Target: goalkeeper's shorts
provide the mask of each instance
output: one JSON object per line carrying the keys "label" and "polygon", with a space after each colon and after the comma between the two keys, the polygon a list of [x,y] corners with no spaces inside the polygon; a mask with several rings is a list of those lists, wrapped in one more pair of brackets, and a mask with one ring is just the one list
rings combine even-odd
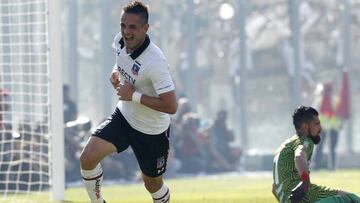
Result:
{"label": "goalkeeper's shorts", "polygon": [[343,195],[336,195],[322,199],[321,200],[316,202],[317,203],[360,203],[360,197],[356,196],[358,195],[353,194],[349,193],[351,194]]}
{"label": "goalkeeper's shorts", "polygon": [[319,186],[315,184],[311,184],[309,190],[306,194],[304,198],[302,199],[301,203],[310,203],[318,201],[322,199],[337,195],[339,191],[340,190],[332,189],[327,187],[321,186]]}

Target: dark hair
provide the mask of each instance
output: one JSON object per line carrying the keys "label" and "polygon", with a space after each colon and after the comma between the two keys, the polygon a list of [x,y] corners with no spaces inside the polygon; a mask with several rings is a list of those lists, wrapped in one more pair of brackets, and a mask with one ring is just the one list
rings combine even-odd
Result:
{"label": "dark hair", "polygon": [[311,121],[312,120],[314,116],[318,116],[319,114],[317,110],[311,107],[305,106],[300,106],[296,108],[292,117],[293,117],[293,123],[295,127],[295,129],[300,129],[302,123]]}
{"label": "dark hair", "polygon": [[139,15],[145,22],[146,23],[148,23],[148,10],[147,6],[142,3],[142,2],[135,0],[127,4],[123,9],[124,13],[130,13]]}

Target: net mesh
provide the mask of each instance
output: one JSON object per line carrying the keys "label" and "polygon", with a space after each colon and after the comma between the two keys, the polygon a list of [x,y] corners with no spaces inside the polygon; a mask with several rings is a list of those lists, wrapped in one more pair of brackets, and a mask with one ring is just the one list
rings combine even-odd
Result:
{"label": "net mesh", "polygon": [[50,160],[49,156],[50,148],[50,114],[49,91],[50,87],[49,80],[49,65],[47,19],[47,0],[0,0],[0,201],[7,199],[19,201],[23,198],[26,202],[25,196],[49,189],[50,183]]}

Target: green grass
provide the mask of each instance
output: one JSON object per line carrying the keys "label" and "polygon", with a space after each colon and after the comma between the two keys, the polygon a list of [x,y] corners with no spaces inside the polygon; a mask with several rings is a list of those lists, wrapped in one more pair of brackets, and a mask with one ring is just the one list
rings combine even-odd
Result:
{"label": "green grass", "polygon": [[[272,203],[276,202],[271,192],[272,178],[270,173],[266,174],[259,173],[258,175],[227,175],[204,177],[192,178],[174,179],[166,180],[167,185],[171,188],[171,202],[174,203],[250,203]],[[358,194],[360,194],[360,170],[340,170],[335,172],[327,171],[314,172],[310,175],[313,183],[338,188]],[[142,183],[137,184],[110,186],[103,187],[103,194],[108,203],[147,203],[151,202],[151,198],[144,188]],[[66,202],[83,203],[88,202],[86,192],[84,188],[72,188],[66,190]],[[42,201],[36,200],[37,203],[46,202],[51,202],[45,199]]]}

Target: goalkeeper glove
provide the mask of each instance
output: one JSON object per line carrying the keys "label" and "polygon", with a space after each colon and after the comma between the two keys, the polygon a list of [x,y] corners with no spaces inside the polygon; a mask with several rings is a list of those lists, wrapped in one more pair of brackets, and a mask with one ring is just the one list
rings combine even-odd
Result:
{"label": "goalkeeper glove", "polygon": [[308,191],[310,186],[310,181],[308,173],[302,173],[301,176],[301,181],[293,188],[289,197],[291,203],[297,203],[301,201]]}

